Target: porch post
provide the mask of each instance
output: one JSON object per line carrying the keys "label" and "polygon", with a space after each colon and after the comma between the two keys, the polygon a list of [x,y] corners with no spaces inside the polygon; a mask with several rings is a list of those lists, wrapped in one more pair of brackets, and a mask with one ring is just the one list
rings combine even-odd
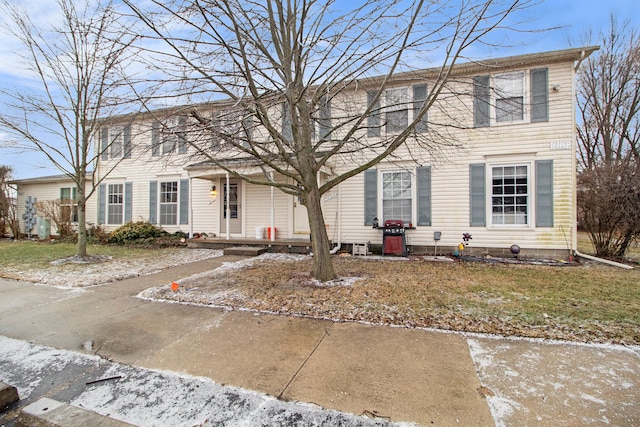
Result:
{"label": "porch post", "polygon": [[193,232],[193,178],[189,176],[189,238],[193,238],[194,233]]}
{"label": "porch post", "polygon": [[[272,232],[270,237],[271,241],[275,241],[275,236],[276,232],[275,227],[275,216],[274,189],[274,185],[270,186],[271,196],[271,206],[270,225]],[[274,180],[274,175],[272,170],[270,173],[270,178],[273,183]]]}
{"label": "porch post", "polygon": [[225,175],[226,179],[226,184],[225,182],[226,188],[226,239],[230,241],[230,187],[229,176],[228,171]]}

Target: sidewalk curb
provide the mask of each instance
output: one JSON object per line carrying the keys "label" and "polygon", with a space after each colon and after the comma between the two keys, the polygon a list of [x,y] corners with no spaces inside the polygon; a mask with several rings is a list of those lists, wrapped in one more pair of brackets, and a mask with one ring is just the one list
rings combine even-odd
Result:
{"label": "sidewalk curb", "polygon": [[89,426],[112,427],[124,427],[133,425],[107,417],[101,415],[94,412],[60,402],[49,398],[43,397],[22,409],[16,423],[16,427],[82,427]]}

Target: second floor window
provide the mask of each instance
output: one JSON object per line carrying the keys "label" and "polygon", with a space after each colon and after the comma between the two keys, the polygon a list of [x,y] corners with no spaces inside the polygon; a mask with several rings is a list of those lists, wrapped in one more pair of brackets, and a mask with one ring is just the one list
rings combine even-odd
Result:
{"label": "second floor window", "polygon": [[183,116],[176,118],[172,118],[163,123],[155,120],[152,124],[152,156],[168,155],[174,153],[183,154],[187,152],[188,148],[188,139],[187,118]]}
{"label": "second floor window", "polygon": [[385,112],[386,134],[394,134],[399,133],[406,129],[409,120],[408,97],[408,88],[397,88],[395,89],[389,89],[385,91]]}
{"label": "second floor window", "polygon": [[528,73],[524,71],[505,73],[492,76],[488,75],[474,76],[473,81],[473,107],[474,127],[485,127],[499,124],[537,122],[545,122],[549,120],[548,73],[548,68],[532,70]]}
{"label": "second floor window", "polygon": [[130,158],[132,149],[131,142],[131,125],[125,125],[123,126],[103,126],[100,130],[100,159],[103,160],[113,159]]}
{"label": "second floor window", "polygon": [[516,73],[509,73],[497,75],[494,79],[495,95],[496,122],[498,123],[522,121],[524,118],[524,72],[518,72]]}

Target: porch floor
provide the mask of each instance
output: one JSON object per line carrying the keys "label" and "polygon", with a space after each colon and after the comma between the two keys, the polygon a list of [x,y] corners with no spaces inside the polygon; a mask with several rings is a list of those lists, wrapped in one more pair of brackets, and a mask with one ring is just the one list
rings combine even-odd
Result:
{"label": "porch floor", "polygon": [[234,238],[227,239],[224,237],[209,237],[205,239],[188,239],[187,244],[188,248],[201,249],[220,249],[242,247],[248,247],[263,248],[268,252],[286,253],[307,254],[311,252],[311,241],[304,239],[278,239],[273,241],[266,239]]}

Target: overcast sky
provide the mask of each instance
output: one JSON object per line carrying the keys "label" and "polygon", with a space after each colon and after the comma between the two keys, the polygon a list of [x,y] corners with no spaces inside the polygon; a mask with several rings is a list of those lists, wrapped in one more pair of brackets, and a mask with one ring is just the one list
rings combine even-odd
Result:
{"label": "overcast sky", "polygon": [[[512,47],[490,50],[478,46],[472,53],[473,57],[498,57],[583,46],[582,36],[588,29],[592,29],[595,35],[609,27],[609,15],[613,14],[620,20],[629,19],[634,27],[640,29],[640,7],[637,0],[542,0],[538,6],[529,10],[530,23],[526,27],[533,28],[545,28],[558,27],[558,29],[540,33],[523,33],[508,42]],[[20,179],[56,174],[60,173],[43,156],[36,153],[18,153],[2,147],[5,137],[0,130],[0,165],[10,165],[14,171],[13,178]],[[24,72],[21,72],[13,52],[16,42],[4,33],[0,31],[0,87],[11,88],[17,82],[24,82]],[[56,4],[55,0],[30,0],[28,9],[35,12],[31,19],[37,23],[45,23],[55,12]],[[596,36],[591,44],[599,44]]]}

